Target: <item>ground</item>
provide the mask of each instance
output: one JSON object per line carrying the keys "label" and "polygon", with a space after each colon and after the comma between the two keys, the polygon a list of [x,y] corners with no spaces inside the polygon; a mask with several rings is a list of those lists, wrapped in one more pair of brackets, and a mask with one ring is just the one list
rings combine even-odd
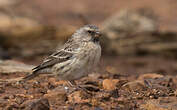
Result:
{"label": "ground", "polygon": [[[42,108],[55,110],[60,109],[92,109],[96,110],[109,109],[115,109],[126,110],[130,109],[155,110],[175,110],[177,103],[176,99],[177,93],[176,89],[177,79],[175,72],[177,71],[176,66],[177,64],[175,60],[170,58],[154,56],[132,57],[113,57],[103,56],[99,66],[93,73],[88,76],[76,81],[78,85],[86,89],[87,91],[80,89],[74,90],[71,86],[68,91],[63,88],[68,84],[64,81],[59,81],[54,77],[49,77],[45,75],[42,75],[30,81],[23,83],[1,83],[0,90],[0,109],[27,109],[42,110]],[[17,78],[25,76],[25,73],[5,74],[1,74],[1,79],[8,79]]]}

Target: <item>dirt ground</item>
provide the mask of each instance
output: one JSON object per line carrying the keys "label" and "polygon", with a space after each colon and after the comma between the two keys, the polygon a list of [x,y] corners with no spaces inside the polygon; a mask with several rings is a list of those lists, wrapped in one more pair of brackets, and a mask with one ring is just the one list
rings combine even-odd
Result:
{"label": "dirt ground", "polygon": [[[82,109],[105,110],[105,109],[122,110],[176,110],[177,104],[177,95],[176,90],[177,82],[176,71],[177,73],[176,64],[177,66],[176,60],[171,58],[154,56],[134,57],[113,57],[103,56],[100,64],[96,70],[91,74],[89,76],[76,81],[83,89],[75,89],[70,86],[68,90],[63,87],[68,87],[67,83],[63,81],[59,81],[53,77],[49,77],[45,75],[41,75],[33,80],[22,83],[1,83],[0,88],[0,108],[10,110],[22,109],[31,110],[47,110],[70,109],[68,110],[77,109]],[[15,73],[13,74],[0,74],[1,79],[7,79],[18,78],[26,75],[23,73]]]}

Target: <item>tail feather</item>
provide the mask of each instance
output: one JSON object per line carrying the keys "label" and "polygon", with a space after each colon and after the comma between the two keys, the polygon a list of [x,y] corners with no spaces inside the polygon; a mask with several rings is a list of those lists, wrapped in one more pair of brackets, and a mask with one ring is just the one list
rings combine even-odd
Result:
{"label": "tail feather", "polygon": [[23,80],[24,81],[30,80],[38,76],[39,74],[37,70],[35,71],[33,71],[33,73],[24,77]]}

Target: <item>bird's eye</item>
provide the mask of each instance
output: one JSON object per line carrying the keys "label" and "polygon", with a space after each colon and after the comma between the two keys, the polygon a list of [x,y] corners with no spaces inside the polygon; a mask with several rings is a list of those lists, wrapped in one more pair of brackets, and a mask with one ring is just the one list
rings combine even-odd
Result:
{"label": "bird's eye", "polygon": [[91,34],[93,32],[91,30],[87,30],[89,31],[87,32]]}

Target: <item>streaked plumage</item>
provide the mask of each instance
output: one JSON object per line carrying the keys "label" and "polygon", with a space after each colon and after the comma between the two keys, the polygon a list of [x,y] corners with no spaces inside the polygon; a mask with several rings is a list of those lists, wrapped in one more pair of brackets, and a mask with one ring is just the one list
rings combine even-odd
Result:
{"label": "streaked plumage", "polygon": [[90,72],[88,71],[93,70],[99,61],[101,54],[101,48],[99,42],[100,33],[97,27],[93,25],[85,25],[85,26],[77,30],[65,44],[64,44],[62,48],[56,50],[53,54],[48,57],[38,66],[33,69],[33,73],[23,78],[24,80],[28,80],[33,78],[37,76],[42,73],[49,73],[53,75],[58,77],[59,79],[64,80],[72,81],[80,78],[85,76]]}

